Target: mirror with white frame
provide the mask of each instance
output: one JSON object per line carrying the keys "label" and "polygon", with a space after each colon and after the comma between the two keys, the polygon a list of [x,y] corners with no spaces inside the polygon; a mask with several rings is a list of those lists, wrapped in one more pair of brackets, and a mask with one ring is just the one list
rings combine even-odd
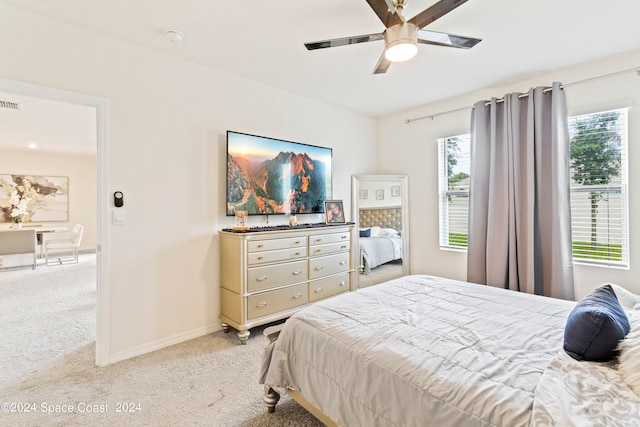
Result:
{"label": "mirror with white frame", "polygon": [[355,233],[356,287],[366,287],[409,274],[409,232],[408,209],[408,177],[403,175],[352,175],[352,217],[358,231]]}

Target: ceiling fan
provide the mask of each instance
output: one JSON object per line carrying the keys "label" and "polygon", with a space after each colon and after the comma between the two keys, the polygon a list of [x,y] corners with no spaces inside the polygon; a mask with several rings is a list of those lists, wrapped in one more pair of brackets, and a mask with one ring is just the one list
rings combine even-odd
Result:
{"label": "ceiling fan", "polygon": [[307,50],[313,50],[381,40],[385,40],[385,49],[372,73],[377,74],[385,73],[392,62],[400,62],[412,58],[417,52],[417,43],[468,49],[474,46],[482,40],[479,39],[425,30],[421,29],[469,0],[440,0],[407,21],[402,13],[407,1],[403,0],[367,0],[367,2],[385,26],[385,30],[381,33],[338,38],[314,42],[305,43]]}

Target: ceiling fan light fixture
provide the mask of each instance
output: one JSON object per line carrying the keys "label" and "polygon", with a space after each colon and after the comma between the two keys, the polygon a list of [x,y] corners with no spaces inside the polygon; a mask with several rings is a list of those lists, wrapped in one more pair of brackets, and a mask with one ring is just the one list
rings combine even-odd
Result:
{"label": "ceiling fan light fixture", "polygon": [[406,61],[412,58],[416,55],[418,50],[417,45],[417,27],[411,23],[406,23],[402,24],[398,24],[387,28],[384,35],[385,39],[385,56],[387,60],[394,62],[399,62]]}
{"label": "ceiling fan light fixture", "polygon": [[407,20],[402,13],[408,0],[367,0],[368,4],[385,26],[385,30],[380,33],[343,37],[313,42],[304,43],[307,50],[314,50],[369,42],[384,39],[384,52],[380,55],[372,74],[384,74],[393,62],[407,61],[417,54],[417,43],[447,47],[467,49],[476,45],[481,39],[473,38],[426,30],[425,27],[468,1],[466,0],[430,0],[431,5],[418,14]]}
{"label": "ceiling fan light fixture", "polygon": [[418,50],[416,42],[410,42],[402,41],[390,46],[388,46],[385,52],[385,56],[389,61],[396,62],[401,62],[406,61],[412,58],[416,55]]}

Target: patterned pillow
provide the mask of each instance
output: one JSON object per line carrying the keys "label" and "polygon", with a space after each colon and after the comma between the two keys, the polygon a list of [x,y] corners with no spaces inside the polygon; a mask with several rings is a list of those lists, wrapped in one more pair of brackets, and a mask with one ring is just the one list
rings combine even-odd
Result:
{"label": "patterned pillow", "polygon": [[615,358],[618,354],[617,345],[627,334],[630,328],[629,321],[625,312],[620,304],[610,283],[599,287],[583,298],[574,308],[569,315],[566,324],[564,334],[564,349],[573,359],[603,362]]}
{"label": "patterned pillow", "polygon": [[618,370],[626,384],[640,397],[640,311],[635,311],[630,318],[630,331],[625,338],[620,343],[618,347],[620,352],[618,360]]}

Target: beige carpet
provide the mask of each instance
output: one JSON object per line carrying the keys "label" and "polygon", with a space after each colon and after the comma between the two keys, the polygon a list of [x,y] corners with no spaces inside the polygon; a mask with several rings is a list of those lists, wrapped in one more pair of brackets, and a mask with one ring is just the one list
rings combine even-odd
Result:
{"label": "beige carpet", "polygon": [[377,284],[396,278],[403,276],[403,267],[402,263],[393,263],[384,264],[373,269],[367,274],[359,274],[359,287],[365,287]]}
{"label": "beige carpet", "polygon": [[[263,388],[257,382],[262,351],[267,344],[261,328],[254,328],[246,346],[239,345],[235,334],[220,332],[103,368],[95,367],[95,255],[82,255],[80,264],[25,270],[0,272],[0,404],[0,426],[230,426],[256,427],[269,426],[319,426],[323,425],[288,397],[283,396],[274,414],[268,414],[262,399]],[[129,408],[132,412],[117,412]]]}

